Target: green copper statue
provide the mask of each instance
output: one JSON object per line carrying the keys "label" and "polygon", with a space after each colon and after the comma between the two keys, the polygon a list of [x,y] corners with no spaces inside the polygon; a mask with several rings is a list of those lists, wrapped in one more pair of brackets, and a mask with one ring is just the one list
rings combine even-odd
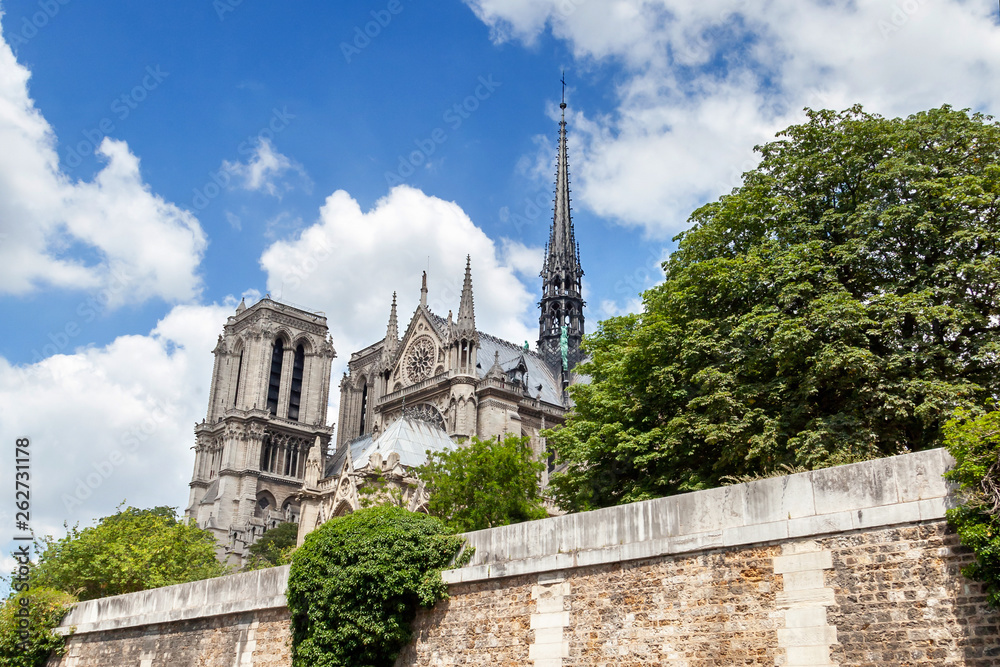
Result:
{"label": "green copper statue", "polygon": [[566,325],[562,325],[561,328],[560,345],[560,349],[562,360],[562,364],[563,370],[568,370],[568,330]]}

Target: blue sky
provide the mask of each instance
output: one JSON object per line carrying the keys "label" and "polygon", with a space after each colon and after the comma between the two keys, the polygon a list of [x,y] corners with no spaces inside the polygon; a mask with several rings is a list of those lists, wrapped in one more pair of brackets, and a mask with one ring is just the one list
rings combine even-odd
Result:
{"label": "blue sky", "polygon": [[[537,337],[538,272],[550,217],[561,72],[566,69],[573,207],[584,267],[589,331],[604,317],[638,309],[640,292],[660,280],[659,264],[693,209],[738,185],[741,173],[756,164],[752,147],[802,117],[802,107],[844,108],[858,102],[883,115],[903,115],[945,103],[995,113],[1000,109],[997,6],[985,0],[694,2],[663,0],[358,0],[336,3],[185,0],[163,3],[0,0],[0,437],[4,443],[26,435],[34,439],[34,524],[41,534],[112,512],[118,503],[185,506],[192,462],[192,425],[204,416],[214,340],[241,297],[273,296],[327,313],[336,348],[335,383],[351,352],[381,336],[394,289],[405,313],[417,305],[420,271],[428,269],[431,306],[443,313],[457,306],[465,255],[472,254],[478,321],[484,329],[519,342]],[[0,506],[5,543],[13,509]],[[6,463],[0,483],[14,488]]]}

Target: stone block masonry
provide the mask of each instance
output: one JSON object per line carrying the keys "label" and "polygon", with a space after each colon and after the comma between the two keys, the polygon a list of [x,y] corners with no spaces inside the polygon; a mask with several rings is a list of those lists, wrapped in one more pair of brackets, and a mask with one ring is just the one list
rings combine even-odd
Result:
{"label": "stone block masonry", "polygon": [[[945,452],[937,450],[468,534],[468,541],[478,549],[469,566],[445,573],[451,599],[417,615],[413,641],[398,659],[397,667],[451,665],[607,667],[761,665],[789,667],[827,665],[867,667],[951,665],[978,667],[1000,664],[1000,616],[987,607],[982,587],[963,578],[959,569],[972,559],[942,518],[951,498],[941,475],[950,462]],[[250,665],[290,665],[284,589],[288,568],[277,569],[80,604],[63,623],[77,628],[66,657],[50,660],[50,667]]]}

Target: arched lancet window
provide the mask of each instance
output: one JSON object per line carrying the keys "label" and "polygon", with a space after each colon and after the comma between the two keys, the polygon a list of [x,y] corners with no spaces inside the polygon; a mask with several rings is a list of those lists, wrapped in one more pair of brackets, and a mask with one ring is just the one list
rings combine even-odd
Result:
{"label": "arched lancet window", "polygon": [[237,407],[239,392],[242,370],[244,352],[241,350],[239,359],[235,385],[233,403],[233,407]]}
{"label": "arched lancet window", "polygon": [[301,344],[296,347],[294,358],[288,413],[288,419],[297,421],[299,417],[302,385],[304,366],[304,349]]}
{"label": "arched lancet window", "polygon": [[294,444],[289,444],[286,448],[286,453],[284,461],[283,475],[287,476],[291,476],[295,474],[297,464],[298,452],[298,447]]}
{"label": "arched lancet window", "polygon": [[267,409],[273,415],[277,414],[284,349],[282,338],[278,338],[275,342],[273,348],[267,399]]}
{"label": "arched lancet window", "polygon": [[270,435],[265,435],[263,440],[260,467],[261,471],[268,472],[273,472],[273,462],[275,451]]}

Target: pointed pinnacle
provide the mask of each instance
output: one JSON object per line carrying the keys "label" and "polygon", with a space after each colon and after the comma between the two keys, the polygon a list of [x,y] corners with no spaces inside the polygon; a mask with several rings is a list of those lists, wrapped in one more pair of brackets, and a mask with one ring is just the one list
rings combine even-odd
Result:
{"label": "pointed pinnacle", "polygon": [[398,341],[397,301],[397,297],[396,292],[393,292],[393,297],[389,320],[387,327],[386,340],[392,342]]}
{"label": "pointed pinnacle", "polygon": [[471,257],[467,255],[467,261],[464,281],[457,321],[458,328],[464,331],[475,332],[474,302],[471,272]]}

